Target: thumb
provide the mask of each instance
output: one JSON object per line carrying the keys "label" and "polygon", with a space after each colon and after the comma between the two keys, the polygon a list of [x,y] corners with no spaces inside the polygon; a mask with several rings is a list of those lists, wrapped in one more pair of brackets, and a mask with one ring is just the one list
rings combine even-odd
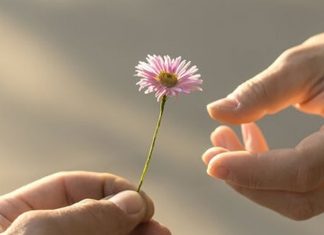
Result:
{"label": "thumb", "polygon": [[295,104],[303,100],[307,89],[307,83],[305,80],[311,76],[311,72],[307,65],[307,56],[303,56],[306,49],[301,47],[297,47],[288,50],[281,55],[273,64],[261,73],[240,85],[229,95],[225,98],[214,102],[208,105],[207,108],[209,113],[212,118],[225,122],[232,123],[245,123],[254,121],[261,118],[265,115],[277,112],[293,104]]}
{"label": "thumb", "polygon": [[216,152],[216,154],[208,163],[208,174],[215,177],[225,180],[230,184],[252,189],[263,190],[271,190],[297,192],[308,192],[313,191],[323,185],[324,179],[324,128],[322,127],[319,131],[314,133],[303,140],[295,148],[285,149],[281,149],[271,150],[267,152],[252,154],[246,151],[223,151]]}
{"label": "thumb", "polygon": [[99,201],[91,199],[86,199],[69,207],[64,208],[57,210],[56,221],[61,230],[65,232],[65,234],[75,234],[84,235],[89,234],[108,235],[127,235],[140,223],[148,220],[152,217],[154,209],[152,201],[145,195],[142,195],[134,191],[123,191],[110,198],[107,200],[104,199]]}

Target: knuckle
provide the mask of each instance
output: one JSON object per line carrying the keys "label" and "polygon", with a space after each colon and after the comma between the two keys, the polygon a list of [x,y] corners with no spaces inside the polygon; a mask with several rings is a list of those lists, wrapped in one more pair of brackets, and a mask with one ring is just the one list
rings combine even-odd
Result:
{"label": "knuckle", "polygon": [[[269,93],[268,88],[265,84],[264,80],[259,78],[253,78],[240,85],[237,90],[241,92],[240,93],[244,94],[248,93],[249,94],[249,99],[254,98],[265,100],[268,100],[270,97],[272,100],[273,96],[270,94]],[[254,96],[255,97],[250,97],[251,95]]]}
{"label": "knuckle", "polygon": [[319,33],[321,34],[317,34],[312,36],[306,40],[305,41],[303,44],[307,44],[319,42],[322,42],[324,38],[324,33]]}
{"label": "knuckle", "polygon": [[303,45],[299,45],[286,50],[279,56],[278,61],[282,66],[283,70],[288,72],[296,70],[301,72],[303,74],[309,74],[311,69],[312,70],[317,71],[316,66],[318,63],[318,61],[321,61],[318,51],[318,49]]}
{"label": "knuckle", "polygon": [[45,211],[38,211],[33,215],[32,215],[30,220],[29,221],[28,226],[30,231],[31,232],[27,234],[45,234],[49,231],[57,231],[57,223],[55,223],[54,218],[51,214]]}
{"label": "knuckle", "polygon": [[79,203],[83,205],[89,206],[93,206],[94,207],[98,205],[99,204],[98,200],[93,199],[89,198],[88,198],[81,200]]}
{"label": "knuckle", "polygon": [[66,177],[70,172],[66,171],[61,171],[57,172],[49,176],[57,179],[62,179]]}
{"label": "knuckle", "polygon": [[298,221],[306,220],[314,216],[315,215],[314,208],[312,203],[307,197],[302,195],[298,195],[297,197],[290,201],[287,212],[287,216],[292,219]]}
{"label": "knuckle", "polygon": [[290,48],[286,50],[281,54],[279,58],[283,59],[281,60],[287,63],[288,62],[294,60],[299,56],[300,52],[299,47],[294,47]]}
{"label": "knuckle", "polygon": [[87,221],[91,222],[100,226],[104,225],[107,218],[107,211],[106,213],[107,208],[97,200],[91,199],[85,199],[79,202],[81,204],[79,210],[79,214],[87,218]]}
{"label": "knuckle", "polygon": [[39,212],[35,211],[28,211],[22,214],[18,217],[19,220],[30,221],[36,220],[41,217]]}
{"label": "knuckle", "polygon": [[26,225],[28,225],[28,228],[36,228],[40,230],[44,228],[44,229],[50,226],[50,217],[43,211],[29,211],[22,214],[17,218],[15,222],[19,224]]}
{"label": "knuckle", "polygon": [[292,65],[297,63],[306,59],[310,59],[311,58],[309,54],[310,50],[311,52],[310,48],[305,46],[300,45],[288,49],[283,52],[279,57],[282,62],[287,65]]}
{"label": "knuckle", "polygon": [[71,172],[65,171],[59,171],[53,174],[54,175],[55,175],[59,177],[62,176],[69,174]]}

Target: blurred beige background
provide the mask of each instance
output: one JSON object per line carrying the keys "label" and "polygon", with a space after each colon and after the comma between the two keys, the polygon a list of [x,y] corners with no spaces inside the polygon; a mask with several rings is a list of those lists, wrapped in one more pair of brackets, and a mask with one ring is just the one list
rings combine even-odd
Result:
{"label": "blurred beige background", "polygon": [[[204,81],[204,92],[169,100],[151,169],[143,187],[155,199],[158,219],[170,227],[174,234],[267,235],[279,234],[310,235],[322,235],[324,214],[305,222],[293,222],[254,204],[237,194],[220,182],[207,177],[199,155],[209,146],[209,133],[219,124],[209,119],[204,106],[209,102],[224,96],[242,82],[265,68],[285,49],[301,42],[311,35],[323,31],[324,21],[324,2],[320,0],[288,0],[284,1],[236,0],[195,1],[191,0],[111,0],[107,1],[53,0],[33,0],[27,1],[1,0],[0,6],[0,193],[5,193],[31,181],[54,172],[66,170],[82,170],[110,172],[125,176],[136,183],[142,168],[157,116],[158,106],[154,98],[138,92],[135,85],[134,66],[149,53],[180,55],[198,65]],[[305,115],[289,109],[259,122],[273,148],[293,146],[305,136],[314,131],[324,122],[322,118]]]}

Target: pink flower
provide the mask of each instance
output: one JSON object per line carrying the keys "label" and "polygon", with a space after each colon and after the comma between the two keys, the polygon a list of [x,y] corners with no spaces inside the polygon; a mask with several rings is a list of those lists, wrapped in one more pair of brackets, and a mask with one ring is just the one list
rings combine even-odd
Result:
{"label": "pink flower", "polygon": [[148,55],[145,62],[140,61],[136,67],[136,72],[135,76],[139,77],[141,81],[137,82],[140,91],[146,89],[144,94],[155,92],[155,96],[159,102],[163,96],[176,96],[181,93],[189,94],[192,91],[202,91],[201,85],[203,81],[200,79],[201,75],[196,73],[198,69],[196,65],[189,67],[191,63],[190,61],[182,60],[180,56],[175,59],[171,59],[168,55],[166,56]]}

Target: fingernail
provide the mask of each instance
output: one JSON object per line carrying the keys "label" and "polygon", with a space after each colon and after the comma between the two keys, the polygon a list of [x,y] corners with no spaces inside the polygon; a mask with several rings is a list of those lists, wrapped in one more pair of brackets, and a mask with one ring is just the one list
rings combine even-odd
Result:
{"label": "fingernail", "polygon": [[107,200],[113,203],[123,211],[127,214],[136,214],[140,212],[143,208],[145,205],[145,204],[142,197],[141,198],[140,194],[134,191],[123,191],[110,198],[111,199]]}
{"label": "fingernail", "polygon": [[207,109],[209,110],[216,109],[227,110],[231,110],[236,109],[239,105],[239,103],[237,99],[228,97],[226,98],[224,98],[211,103],[207,105]]}
{"label": "fingernail", "polygon": [[226,168],[222,166],[220,166],[216,168],[211,166],[208,166],[207,173],[211,176],[216,177],[223,180],[226,180],[228,176],[229,172],[230,171]]}

